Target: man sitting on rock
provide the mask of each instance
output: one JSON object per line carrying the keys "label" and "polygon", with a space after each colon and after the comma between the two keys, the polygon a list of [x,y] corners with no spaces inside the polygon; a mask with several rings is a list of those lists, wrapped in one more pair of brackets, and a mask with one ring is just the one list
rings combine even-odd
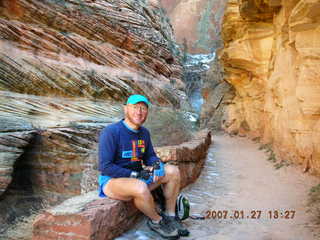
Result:
{"label": "man sitting on rock", "polygon": [[[99,146],[99,170],[101,173],[99,180],[100,196],[103,197],[107,196],[114,199],[128,201],[133,200],[134,205],[147,216],[149,217],[148,226],[163,237],[171,239],[177,239],[181,236],[185,236],[189,235],[189,231],[183,226],[175,215],[175,207],[176,201],[180,188],[180,174],[177,166],[162,163],[160,159],[155,154],[148,130],[141,126],[147,118],[150,103],[146,97],[141,95],[132,95],[127,99],[127,103],[124,107],[125,119],[109,125],[103,129],[100,135]],[[162,183],[166,206],[165,212],[159,215],[156,209],[153,197],[150,191],[158,187]]]}

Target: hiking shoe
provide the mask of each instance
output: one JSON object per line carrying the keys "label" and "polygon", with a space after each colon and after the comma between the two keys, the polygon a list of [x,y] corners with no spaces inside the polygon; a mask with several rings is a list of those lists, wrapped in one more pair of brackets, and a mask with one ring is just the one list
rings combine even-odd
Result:
{"label": "hiking shoe", "polygon": [[162,218],[163,216],[168,224],[169,225],[177,229],[180,236],[189,236],[190,233],[188,229],[182,225],[182,224],[179,218],[178,218],[174,216],[167,216],[164,214],[162,214]]}
{"label": "hiking shoe", "polygon": [[150,218],[147,223],[147,224],[151,230],[155,231],[156,232],[164,238],[175,240],[173,239],[179,239],[179,235],[178,230],[166,222],[164,218],[162,218],[159,223],[154,223]]}

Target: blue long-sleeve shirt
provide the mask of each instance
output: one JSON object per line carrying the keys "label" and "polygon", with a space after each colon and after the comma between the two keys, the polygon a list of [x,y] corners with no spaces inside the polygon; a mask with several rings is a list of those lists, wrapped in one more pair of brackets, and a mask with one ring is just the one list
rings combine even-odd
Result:
{"label": "blue long-sleeve shirt", "polygon": [[142,170],[142,166],[141,162],[146,165],[149,166],[159,159],[155,153],[152,144],[149,131],[145,127],[140,127],[138,131],[135,131],[127,126],[123,120],[109,125],[101,131],[99,141],[99,170],[103,176],[116,177],[129,177],[132,171],[138,171]]}

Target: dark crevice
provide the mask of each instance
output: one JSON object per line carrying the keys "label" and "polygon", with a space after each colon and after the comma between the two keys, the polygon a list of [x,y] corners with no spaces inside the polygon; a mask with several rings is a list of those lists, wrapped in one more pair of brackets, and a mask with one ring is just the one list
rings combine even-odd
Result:
{"label": "dark crevice", "polygon": [[14,170],[12,176],[12,181],[9,185],[4,193],[0,197],[0,234],[4,234],[10,225],[19,219],[26,217],[39,210],[43,206],[41,197],[35,193],[34,188],[34,184],[31,179],[32,179],[35,171],[32,167],[33,165],[31,164],[34,159],[34,153],[35,148],[39,142],[40,135],[38,133],[34,133],[34,135],[27,146],[24,149],[24,153],[15,161],[14,166]]}

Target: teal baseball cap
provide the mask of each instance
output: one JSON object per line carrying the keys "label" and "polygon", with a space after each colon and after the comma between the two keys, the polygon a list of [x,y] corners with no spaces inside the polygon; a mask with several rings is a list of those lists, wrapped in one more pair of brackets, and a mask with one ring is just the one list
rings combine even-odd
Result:
{"label": "teal baseball cap", "polygon": [[139,102],[144,102],[149,108],[150,103],[148,99],[145,96],[141,95],[131,95],[127,100],[127,104],[135,104]]}

